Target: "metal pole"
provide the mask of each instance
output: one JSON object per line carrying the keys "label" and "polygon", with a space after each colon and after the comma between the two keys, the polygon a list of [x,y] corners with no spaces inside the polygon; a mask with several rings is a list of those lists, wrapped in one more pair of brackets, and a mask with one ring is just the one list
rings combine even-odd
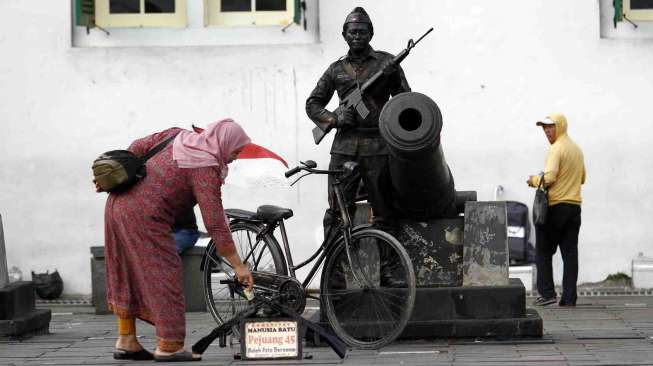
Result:
{"label": "metal pole", "polygon": [[4,237],[2,221],[2,217],[0,214],[0,288],[3,288],[9,284],[8,272],[6,256]]}

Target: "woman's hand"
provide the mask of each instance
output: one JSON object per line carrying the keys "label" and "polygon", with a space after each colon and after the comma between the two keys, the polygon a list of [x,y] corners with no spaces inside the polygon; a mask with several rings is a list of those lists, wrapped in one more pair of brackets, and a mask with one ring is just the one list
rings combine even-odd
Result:
{"label": "woman's hand", "polygon": [[236,276],[239,282],[244,285],[247,285],[247,289],[251,291],[253,287],[253,278],[251,272],[246,265],[245,265],[241,263],[240,265],[235,267],[234,270]]}
{"label": "woman's hand", "polygon": [[241,284],[246,285],[248,290],[251,291],[254,283],[252,275],[246,263],[242,262],[238,254],[234,249],[231,253],[221,254],[218,250],[217,254],[228,260],[227,261],[233,266],[236,278]]}

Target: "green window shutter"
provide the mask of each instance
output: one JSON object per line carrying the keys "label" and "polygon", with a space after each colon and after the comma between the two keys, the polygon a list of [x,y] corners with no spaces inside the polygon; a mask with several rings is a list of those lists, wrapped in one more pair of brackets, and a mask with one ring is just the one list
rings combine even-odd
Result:
{"label": "green window shutter", "polygon": [[624,21],[623,20],[623,7],[622,0],[613,0],[614,12],[613,22],[615,29],[616,27],[618,22]]}
{"label": "green window shutter", "polygon": [[84,26],[88,28],[91,28],[95,26],[95,7],[94,0],[75,0],[76,20],[76,25],[80,26]]}
{"label": "green window shutter", "polygon": [[294,23],[298,24],[299,26],[301,19],[301,8],[300,6],[301,0],[295,0],[294,3],[294,20],[293,18]]}
{"label": "green window shutter", "polygon": [[[294,3],[294,15],[293,22],[299,25],[303,25],[304,30],[306,30],[306,26],[307,27],[305,14],[306,8],[306,1],[304,0],[295,0]],[[303,23],[302,21],[303,18]]]}

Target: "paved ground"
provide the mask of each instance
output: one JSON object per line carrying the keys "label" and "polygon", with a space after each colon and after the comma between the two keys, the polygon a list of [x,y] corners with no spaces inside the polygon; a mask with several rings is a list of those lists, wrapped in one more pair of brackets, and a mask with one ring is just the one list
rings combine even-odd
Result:
{"label": "paved ground", "polygon": [[[237,348],[222,348],[212,344],[201,362],[176,363],[182,365],[276,364],[289,364],[407,365],[653,365],[653,296],[605,296],[581,298],[577,308],[546,307],[539,310],[544,321],[545,333],[543,339],[514,341],[459,339],[440,339],[398,342],[379,351],[350,351],[345,359],[341,361],[328,347],[305,348],[304,352],[312,357],[301,361],[271,362],[243,362],[232,358]],[[116,335],[115,318],[109,315],[95,316],[91,307],[51,306],[53,316],[49,334],[36,336],[22,341],[0,337],[0,365],[121,365],[111,357]],[[188,313],[189,341],[193,342],[207,334],[214,324],[207,313]],[[140,322],[138,328],[142,342],[149,350],[154,348],[153,328]],[[125,364],[150,364],[150,362],[130,362]]]}

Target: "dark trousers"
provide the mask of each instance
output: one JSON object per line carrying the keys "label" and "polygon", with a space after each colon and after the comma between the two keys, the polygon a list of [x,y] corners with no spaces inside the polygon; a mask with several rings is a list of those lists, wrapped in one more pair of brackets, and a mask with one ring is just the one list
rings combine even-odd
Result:
{"label": "dark trousers", "polygon": [[536,255],[537,277],[537,289],[541,297],[548,298],[556,297],[553,279],[552,258],[559,245],[563,262],[563,281],[562,286],[563,290],[560,302],[561,305],[575,305],[577,297],[576,285],[578,274],[578,237],[581,224],[581,206],[573,204],[562,203],[548,207],[547,221],[543,226],[536,226]]}
{"label": "dark trousers", "polygon": [[[342,164],[348,161],[354,161],[359,164],[360,172],[360,177],[351,181],[345,186],[340,186],[343,191],[346,206],[347,204],[351,215],[355,206],[356,193],[361,179],[363,180],[364,188],[368,195],[368,200],[371,204],[374,215],[374,223],[377,224],[390,226],[395,225],[394,211],[392,207],[392,189],[389,171],[387,155],[369,156],[352,156],[348,155],[332,154],[329,166],[329,170],[341,168]],[[332,223],[331,213],[338,214],[337,208],[336,197],[332,185],[334,177],[329,176],[328,181],[328,192],[329,208],[325,214],[323,223],[326,234]]]}

